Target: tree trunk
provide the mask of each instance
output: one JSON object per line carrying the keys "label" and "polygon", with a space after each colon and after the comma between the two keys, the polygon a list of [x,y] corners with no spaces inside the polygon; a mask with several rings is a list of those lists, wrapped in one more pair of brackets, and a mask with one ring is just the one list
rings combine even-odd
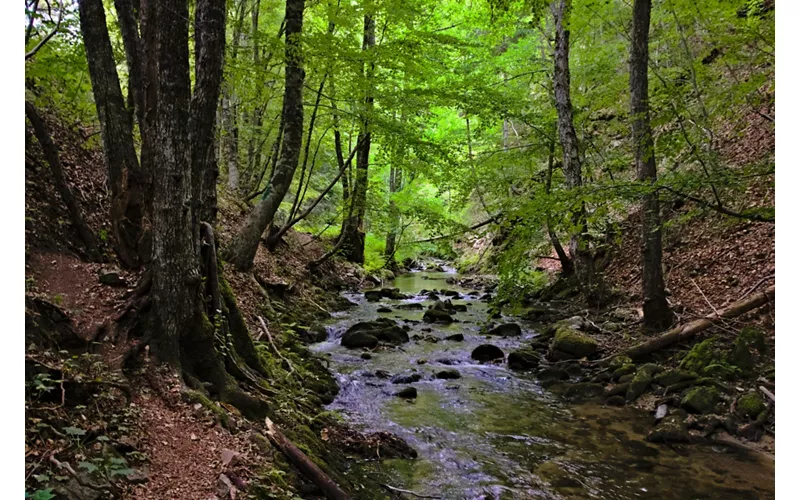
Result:
{"label": "tree trunk", "polygon": [[[563,154],[563,166],[567,187],[571,189],[579,189],[582,185],[582,163],[577,135],[573,123],[573,113],[570,94],[569,45],[571,0],[557,0],[553,6],[555,21],[555,49],[554,88],[557,116],[558,132]],[[600,307],[606,298],[602,281],[595,273],[592,253],[586,236],[587,226],[587,217],[585,205],[582,200],[577,208],[573,208],[572,219],[574,229],[570,239],[570,249],[576,274],[584,297],[590,307]]]}
{"label": "tree trunk", "polygon": [[291,184],[293,176],[299,161],[303,130],[303,115],[302,92],[304,77],[300,37],[302,32],[304,0],[286,0],[286,54],[285,89],[283,106],[285,121],[285,128],[281,156],[269,185],[233,242],[228,252],[229,259],[240,271],[251,269],[262,233],[272,221]]}
{"label": "tree trunk", "polygon": [[[651,0],[634,0],[631,44],[630,77],[632,128],[637,176],[637,180],[651,185],[656,182],[657,177],[653,138],[649,118],[648,85],[649,28],[650,22]],[[644,327],[649,330],[663,330],[672,324],[672,315],[666,298],[665,287],[662,271],[662,240],[659,202],[656,191],[642,196],[642,280]]]}
{"label": "tree trunk", "polygon": [[[550,213],[548,209],[546,216],[546,228],[553,247],[558,257],[561,267],[561,275],[564,277],[571,277],[574,273],[574,269],[572,261],[566,253],[553,227]],[[550,144],[548,160],[548,167],[545,185],[545,194],[550,195],[551,189],[555,147],[555,141],[551,141]]]}
{"label": "tree trunk", "polygon": [[226,15],[225,0],[197,0],[195,12],[195,25],[203,28],[195,32],[195,87],[191,102],[189,124],[189,136],[191,155],[192,198],[194,202],[194,227],[198,227],[201,221],[213,224],[216,218],[217,209],[216,196],[216,182],[218,175],[218,169],[214,147],[217,102],[219,97],[224,56]]}
{"label": "tree trunk", "polygon": [[[364,101],[364,110],[361,120],[361,130],[358,137],[358,149],[356,159],[356,171],[351,192],[349,213],[343,224],[340,240],[344,240],[342,244],[342,253],[349,262],[364,263],[365,232],[363,227],[367,198],[369,157],[371,146],[371,131],[370,116],[372,112],[374,99],[372,93],[372,79],[374,72],[374,63],[365,63],[362,69],[366,81],[367,89]],[[375,19],[370,15],[364,15],[364,32],[362,48],[362,53],[367,53],[375,44]]]}
{"label": "tree trunk", "polygon": [[131,118],[127,111],[121,90],[108,31],[102,0],[80,0],[79,5],[80,24],[87,58],[92,88],[103,140],[104,158],[106,164],[111,192],[111,218],[117,253],[123,265],[132,268],[138,268],[146,257],[140,249],[143,233],[143,219],[145,215],[145,192],[147,181],[140,169],[133,140]]}
{"label": "tree trunk", "polygon": [[25,101],[25,112],[32,125],[36,137],[42,147],[44,154],[52,172],[55,186],[68,210],[70,218],[85,246],[87,257],[93,261],[100,261],[101,256],[98,250],[95,235],[89,227],[84,218],[79,204],[69,187],[61,164],[57,147],[53,142],[49,129],[39,115],[32,103]]}
{"label": "tree trunk", "polygon": [[[239,190],[240,175],[238,165],[238,137],[236,97],[233,82],[228,79],[223,88],[221,119],[221,141],[222,157],[226,167],[228,188],[235,193]],[[247,0],[240,0],[238,5],[236,22],[232,39],[232,47],[230,63],[235,63],[237,57],[243,29]]]}
{"label": "tree trunk", "polygon": [[158,117],[156,131],[159,146],[155,154],[159,167],[154,173],[153,274],[152,294],[154,309],[160,330],[154,341],[154,354],[160,359],[177,367],[181,366],[180,338],[189,334],[187,327],[195,323],[195,316],[200,310],[200,292],[199,255],[194,236],[191,194],[192,190],[188,122],[190,102],[188,31],[188,0],[170,2],[169,8],[162,9],[157,18],[160,33],[157,50],[158,60]]}
{"label": "tree trunk", "polygon": [[394,193],[399,192],[402,188],[402,170],[398,167],[392,165],[390,170],[389,187],[389,206],[390,228],[387,234],[384,254],[387,261],[386,266],[390,268],[395,268],[396,264],[394,258],[396,251],[398,229],[400,225],[400,214],[393,196]]}

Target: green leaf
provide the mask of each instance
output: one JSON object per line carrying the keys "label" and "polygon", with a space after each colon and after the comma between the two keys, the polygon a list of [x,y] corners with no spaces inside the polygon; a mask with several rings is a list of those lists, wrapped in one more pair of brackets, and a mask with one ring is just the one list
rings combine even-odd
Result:
{"label": "green leaf", "polygon": [[82,429],[75,427],[65,427],[64,430],[65,433],[72,436],[84,436],[86,433],[86,431]]}
{"label": "green leaf", "polygon": [[119,476],[123,476],[127,477],[137,472],[136,471],[135,469],[128,468],[124,468],[122,469],[115,469],[110,472],[109,476],[112,477]]}
{"label": "green leaf", "polygon": [[86,469],[89,473],[92,473],[99,469],[98,468],[98,467],[90,462],[82,461],[78,463],[78,467]]}

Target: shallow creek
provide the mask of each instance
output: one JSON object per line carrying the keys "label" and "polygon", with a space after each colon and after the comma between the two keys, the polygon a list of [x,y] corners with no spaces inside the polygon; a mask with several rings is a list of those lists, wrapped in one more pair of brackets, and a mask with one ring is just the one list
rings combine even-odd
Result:
{"label": "shallow creek", "polygon": [[[633,409],[569,404],[541,387],[531,374],[511,371],[503,364],[477,364],[469,355],[478,344],[492,343],[507,353],[537,334],[531,326],[510,317],[498,321],[516,321],[524,327],[521,338],[486,338],[478,333],[487,318],[487,305],[467,290],[444,281],[456,274],[421,271],[400,276],[390,285],[411,296],[423,289],[446,289],[459,291],[466,297],[452,302],[467,304],[467,311],[454,314],[459,322],[444,326],[421,323],[423,311],[395,310],[395,306],[404,302],[421,302],[426,308],[432,301],[424,297],[368,303],[361,294],[345,294],[360,306],[338,315],[328,327],[329,339],[312,347],[320,354],[328,353],[341,391],[330,407],[362,431],[389,431],[404,439],[420,453],[416,460],[395,459],[356,464],[353,476],[370,476],[381,482],[422,494],[451,499],[595,498],[602,499],[654,498],[665,499],[774,499],[774,462],[720,447],[654,445],[644,440],[653,416]],[[380,348],[367,361],[360,357],[362,350],[342,348],[338,339],[351,324],[386,316],[412,327],[408,333],[441,337],[463,332],[466,341],[412,341],[397,348]],[[415,384],[419,396],[410,402],[392,395],[404,387],[373,376],[377,369],[394,374],[418,371],[424,378]],[[454,380],[434,380],[434,372],[456,367],[462,377]],[[392,313],[377,313],[380,306],[393,307]]]}

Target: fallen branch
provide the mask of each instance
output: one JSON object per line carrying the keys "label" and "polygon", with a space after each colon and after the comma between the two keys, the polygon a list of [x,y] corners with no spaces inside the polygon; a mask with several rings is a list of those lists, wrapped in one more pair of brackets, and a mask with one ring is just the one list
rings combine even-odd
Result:
{"label": "fallen branch", "polygon": [[270,442],[278,449],[307,477],[323,492],[328,499],[335,500],[349,500],[350,496],[346,493],[335,483],[328,476],[279,430],[272,420],[266,417],[265,421],[267,429],[266,435]]}
{"label": "fallen branch", "polygon": [[381,486],[391,491],[411,495],[418,498],[435,499],[440,499],[443,497],[437,496],[431,496],[419,494],[413,491],[399,488],[387,484],[377,483]]}
{"label": "fallen branch", "polygon": [[623,354],[633,359],[640,358],[674,344],[686,340],[718,323],[723,319],[736,317],[772,301],[775,296],[775,289],[774,285],[766,290],[757,294],[750,298],[736,302],[714,314],[711,314],[682,326],[677,327],[653,339],[635,346],[627,350]]}

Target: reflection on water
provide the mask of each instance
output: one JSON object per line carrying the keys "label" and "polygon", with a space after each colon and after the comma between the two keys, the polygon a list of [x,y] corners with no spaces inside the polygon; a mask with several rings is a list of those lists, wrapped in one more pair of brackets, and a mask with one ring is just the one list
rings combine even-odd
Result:
{"label": "reflection on water", "polygon": [[[331,368],[336,374],[342,391],[329,408],[339,410],[347,420],[366,431],[391,431],[404,439],[420,453],[417,460],[397,459],[357,464],[353,471],[422,494],[455,499],[591,498],[606,499],[652,498],[675,499],[774,499],[774,463],[722,449],[657,446],[643,441],[650,424],[649,415],[633,410],[592,405],[568,406],[539,386],[530,375],[511,372],[503,365],[476,364],[469,356],[476,345],[489,342],[507,352],[537,333],[523,326],[522,338],[486,338],[478,333],[486,318],[487,305],[459,287],[446,283],[449,273],[416,272],[398,277],[391,285],[412,296],[424,289],[459,290],[466,297],[452,302],[466,304],[467,311],[454,314],[459,322],[444,326],[421,323],[421,310],[394,310],[390,313],[377,313],[378,306],[394,306],[406,302],[432,303],[425,297],[367,303],[360,294],[347,295],[360,306],[339,316],[329,328],[329,339],[313,348],[331,355]],[[410,327],[409,335],[432,335],[439,338],[462,332],[466,341],[410,342],[397,348],[374,351],[370,360],[360,358],[361,351],[341,348],[338,338],[351,324],[380,317],[390,317]],[[392,396],[401,387],[373,375],[379,369],[390,373],[419,372],[424,379],[413,384],[418,390],[417,400],[407,401]],[[446,368],[457,368],[462,378],[438,381],[432,374]]]}

